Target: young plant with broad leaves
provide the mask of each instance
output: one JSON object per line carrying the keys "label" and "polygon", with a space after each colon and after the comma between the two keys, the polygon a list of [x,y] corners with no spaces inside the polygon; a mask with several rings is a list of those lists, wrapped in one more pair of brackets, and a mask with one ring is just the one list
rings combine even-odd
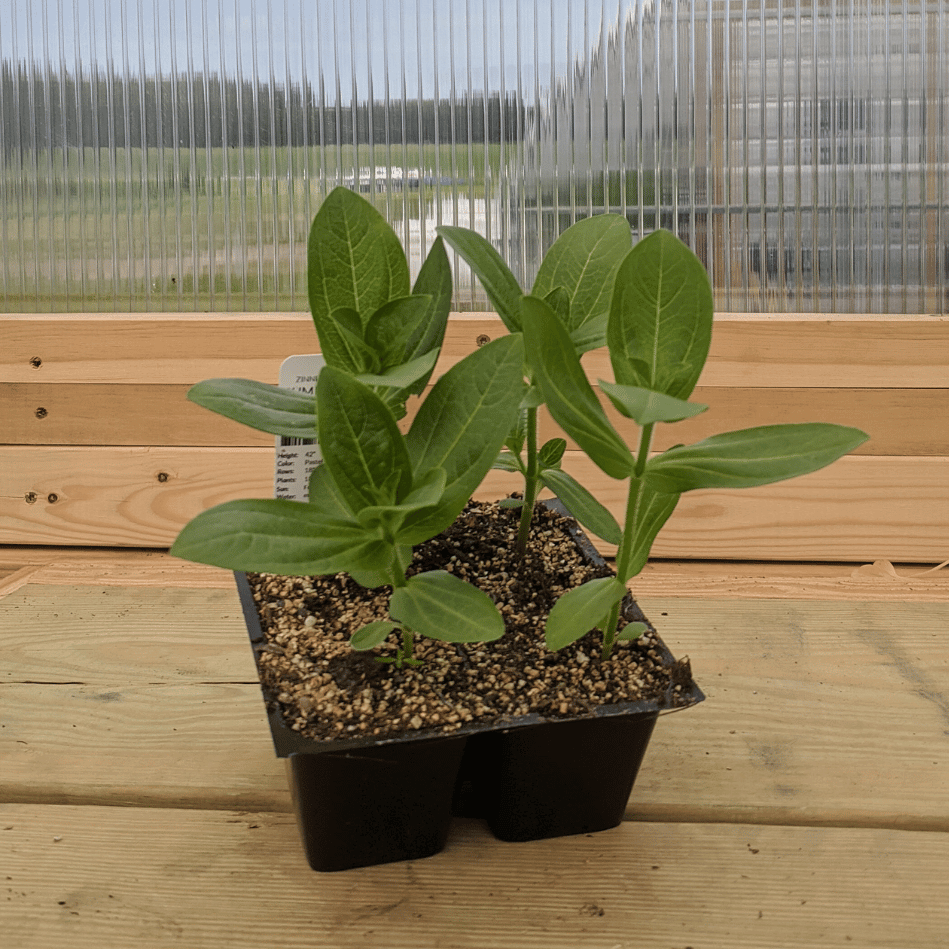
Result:
{"label": "young plant with broad leaves", "polygon": [[391,586],[389,618],[368,624],[351,637],[355,649],[372,649],[398,629],[402,641],[394,661],[400,666],[417,664],[412,648],[416,634],[451,642],[492,641],[504,634],[504,621],[489,596],[444,570],[407,575],[415,546],[437,535],[456,519],[496,459],[524,398],[522,335],[499,338],[460,361],[432,385],[405,435],[397,427],[408,394],[424,389],[441,343],[450,292],[450,272],[440,243],[433,249],[410,295],[404,255],[395,236],[363,199],[337,188],[322,206],[311,231],[309,287],[313,315],[328,364],[320,372],[313,398],[242,380],[216,380],[196,386],[189,395],[201,404],[265,432],[318,439],[324,462],[310,476],[308,500],[251,499],[226,502],[196,516],[181,532],[170,550],[177,557],[237,570],[301,576],[347,573],[365,587]]}
{"label": "young plant with broad leaves", "polygon": [[680,240],[668,232],[658,230],[629,251],[616,271],[606,328],[606,340],[615,380],[598,382],[618,412],[639,425],[639,444],[630,448],[608,419],[581,366],[574,339],[550,300],[533,295],[522,298],[521,320],[531,377],[554,419],[607,476],[629,482],[623,526],[612,519],[606,532],[590,528],[607,541],[619,537],[615,576],[592,580],[562,595],[550,613],[546,630],[547,646],[556,650],[577,640],[595,626],[603,632],[603,658],[609,658],[617,639],[635,639],[645,630],[641,624],[630,624],[617,634],[620,610],[628,581],[643,569],[657,534],[673,512],[681,493],[698,489],[752,487],[788,479],[820,469],[862,444],[869,437],[858,429],[827,423],[769,425],[715,435],[691,445],[679,445],[651,457],[650,449],[656,424],[678,422],[704,412],[709,406],[689,401],[707,359],[713,324],[713,297],[704,266]]}
{"label": "young plant with broad leaves", "polygon": [[[544,302],[557,319],[576,356],[605,345],[612,286],[617,269],[631,248],[631,230],[624,216],[606,214],[581,220],[562,233],[544,257],[530,294]],[[518,549],[525,552],[535,503],[540,489],[546,487],[556,494],[583,526],[612,543],[620,543],[620,530],[604,506],[560,466],[567,445],[563,438],[551,438],[538,448],[538,411],[546,399],[536,382],[532,359],[524,365],[528,386],[517,420],[494,467],[524,476],[523,499],[520,503],[521,515],[517,539]],[[485,238],[466,228],[443,226],[437,232],[464,259],[481,282],[492,305],[511,334],[522,332],[522,288],[499,254]]]}
{"label": "young plant with broad leaves", "polygon": [[[328,195],[314,218],[308,240],[308,292],[310,308],[325,364],[350,374],[371,388],[399,418],[404,417],[407,398],[422,393],[431,377],[444,337],[451,301],[452,284],[450,264],[442,241],[436,239],[412,287],[402,243],[382,216],[367,200],[341,186]],[[253,380],[226,378],[205,380],[192,387],[187,397],[197,404],[256,429],[276,435],[308,439],[316,438],[316,418],[312,396]]]}
{"label": "young plant with broad leaves", "polygon": [[390,618],[370,623],[353,634],[351,645],[366,650],[383,642],[392,631],[402,630],[397,664],[413,664],[413,638],[416,633],[447,642],[493,641],[503,635],[505,625],[492,600],[484,593],[444,570],[406,575],[413,558],[413,546],[439,534],[455,520],[491,466],[514,419],[523,394],[521,335],[498,339],[461,360],[436,382],[420,407],[406,436],[399,431],[393,411],[368,385],[332,366],[323,367],[316,386],[318,437],[324,461],[311,475],[308,501],[253,499],[226,502],[198,515],[182,530],[170,551],[178,557],[231,569],[301,576],[347,573],[365,587],[391,586]]}

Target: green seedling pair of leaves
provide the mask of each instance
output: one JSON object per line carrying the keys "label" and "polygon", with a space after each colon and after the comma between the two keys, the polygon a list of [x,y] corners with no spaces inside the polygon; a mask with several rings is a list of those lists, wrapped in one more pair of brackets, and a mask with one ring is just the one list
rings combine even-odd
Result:
{"label": "green seedling pair of leaves", "polygon": [[[369,386],[399,418],[404,417],[407,398],[423,392],[431,377],[444,337],[451,302],[452,282],[450,265],[442,240],[435,241],[413,286],[402,245],[390,226],[368,201],[340,186],[327,195],[313,221],[308,240],[308,293],[312,316],[326,364],[342,370]],[[276,435],[310,439],[316,438],[317,428],[313,397],[250,379],[210,379],[197,384],[188,393],[189,400],[250,427]]]}
{"label": "green seedling pair of leaves", "polygon": [[[578,221],[557,239],[542,261],[531,291],[532,297],[542,300],[557,318],[577,358],[585,352],[604,345],[615,273],[631,248],[631,230],[624,216],[606,214]],[[494,467],[522,475],[524,482],[523,502],[505,502],[520,505],[522,511],[517,543],[521,551],[526,550],[531,518],[538,493],[544,486],[555,493],[587,529],[618,545],[621,531],[603,506],[560,465],[567,443],[556,437],[537,447],[538,410],[546,399],[536,383],[532,360],[528,360],[524,372],[529,384],[517,422],[505,442],[505,450],[498,458]],[[502,258],[487,240],[469,229],[443,226],[437,231],[453,249],[461,255],[481,281],[490,301],[511,333],[521,333],[523,291]]]}
{"label": "green seedling pair of leaves", "polygon": [[607,513],[608,529],[593,531],[608,541],[619,536],[616,576],[591,581],[562,595],[550,613],[545,636],[551,649],[559,649],[585,635],[593,624],[603,630],[603,656],[608,658],[618,638],[636,638],[644,629],[638,624],[617,635],[619,612],[628,581],[643,568],[658,532],[672,514],[682,492],[699,489],[753,487],[803,475],[823,467],[862,444],[869,436],[857,429],[825,423],[771,425],[716,435],[692,445],[679,445],[650,458],[650,446],[655,424],[679,422],[705,411],[707,406],[688,401],[704,367],[711,339],[713,308],[711,289],[703,266],[687,247],[673,235],[659,230],[630,250],[616,271],[605,334],[615,382],[598,381],[616,409],[641,427],[638,447],[630,448],[609,421],[584,372],[571,333],[549,300],[532,295],[522,299],[521,320],[531,377],[555,420],[603,472],[614,479],[630,481],[623,527]]}

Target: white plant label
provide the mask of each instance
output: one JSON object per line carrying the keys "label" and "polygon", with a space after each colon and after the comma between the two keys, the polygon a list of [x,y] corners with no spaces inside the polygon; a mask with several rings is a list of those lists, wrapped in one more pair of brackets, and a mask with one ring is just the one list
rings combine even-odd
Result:
{"label": "white plant label", "polygon": [[[274,497],[304,502],[308,501],[308,481],[313,470],[322,463],[322,456],[315,439],[307,439],[277,436],[275,442],[275,460]],[[314,396],[317,377],[325,362],[321,354],[292,355],[282,362],[278,386]]]}

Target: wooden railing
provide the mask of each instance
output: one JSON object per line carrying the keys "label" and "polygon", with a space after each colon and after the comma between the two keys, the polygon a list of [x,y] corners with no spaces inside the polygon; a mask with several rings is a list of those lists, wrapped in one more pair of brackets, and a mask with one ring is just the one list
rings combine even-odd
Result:
{"label": "wooden railing", "polygon": [[[197,408],[184,398],[190,384],[209,377],[242,376],[274,383],[283,357],[319,349],[310,319],[304,314],[149,315],[0,315],[0,544],[167,547],[182,525],[199,511],[227,499],[272,494],[273,439]],[[789,421],[830,421],[862,427],[872,438],[856,453],[819,472],[794,481],[747,491],[696,492],[685,496],[654,547],[655,556],[708,559],[937,562],[949,553],[949,317],[731,315],[717,317],[711,355],[694,398],[712,405],[706,414],[661,431],[657,449],[728,429]],[[438,374],[481,342],[505,331],[492,314],[453,315]],[[570,444],[564,465],[619,515],[624,485],[605,476]],[[494,498],[519,487],[515,477],[492,471],[480,493]],[[613,378],[604,350],[584,358],[591,379]],[[557,428],[544,416],[540,436],[549,438]],[[632,424],[609,411],[619,429]]]}

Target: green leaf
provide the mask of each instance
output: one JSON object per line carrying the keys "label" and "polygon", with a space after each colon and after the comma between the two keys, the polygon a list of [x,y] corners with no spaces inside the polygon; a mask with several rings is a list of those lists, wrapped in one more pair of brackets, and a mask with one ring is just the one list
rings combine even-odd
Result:
{"label": "green leaf", "polygon": [[444,493],[447,477],[446,472],[440,468],[432,468],[414,481],[411,492],[403,499],[402,506],[409,508],[417,508],[436,503]]}
{"label": "green leaf", "polygon": [[[446,475],[443,469],[432,469],[417,481],[412,490],[400,504],[390,509],[368,509],[382,512],[391,510],[392,514],[384,514],[397,544],[409,548],[430,539],[433,535],[429,526],[431,518],[436,515],[445,489]],[[402,564],[402,573],[411,560],[411,553],[407,562]]]}
{"label": "green leaf", "polygon": [[555,469],[559,468],[566,449],[566,441],[562,438],[553,438],[544,443],[541,447],[538,454],[538,460],[539,466],[543,469]]}
{"label": "green leaf", "polygon": [[440,377],[424,400],[405,439],[417,478],[432,468],[444,468],[447,478],[445,492],[437,515],[432,518],[432,537],[455,519],[492,466],[515,419],[523,390],[523,345],[521,335],[515,334],[497,339],[475,350]]}
{"label": "green leaf", "polygon": [[226,502],[198,515],[183,528],[171,548],[173,556],[234,570],[265,572],[291,576],[330,574],[358,569],[382,569],[391,557],[390,550],[377,535],[367,531],[353,519],[325,515],[310,504],[280,499],[266,500],[251,499]]}
{"label": "green leaf", "polygon": [[506,471],[512,473],[524,473],[524,467],[519,457],[510,452],[501,452],[495,461],[492,465],[492,469]]}
{"label": "green leaf", "polygon": [[599,380],[600,388],[605,392],[619,412],[626,417],[632,419],[642,426],[659,422],[671,423],[693,417],[707,410],[708,406],[679,399],[651,390],[633,386],[620,385]]}
{"label": "green leaf", "polygon": [[634,622],[626,625],[617,635],[617,640],[622,641],[633,641],[640,638],[649,628],[645,623],[639,622]]}
{"label": "green leaf", "polygon": [[613,606],[625,596],[627,588],[614,577],[601,577],[587,582],[566,592],[556,602],[550,612],[545,632],[546,645],[552,650],[559,650],[581,638],[591,630],[590,616],[602,617],[607,615]]}
{"label": "green leaf", "polygon": [[394,589],[390,601],[390,615],[411,629],[430,638],[446,642],[484,642],[498,640],[504,633],[504,622],[495,605],[485,593],[445,571],[432,571],[409,577],[405,586]]}
{"label": "green leaf", "polygon": [[369,386],[407,389],[423,377],[430,376],[438,357],[438,351],[433,351],[425,355],[409,361],[378,374],[361,373],[356,375],[357,380]]}
{"label": "green leaf", "polygon": [[437,232],[465,261],[482,284],[490,302],[510,332],[515,333],[520,331],[520,303],[522,291],[516,279],[499,254],[487,240],[475,232],[465,228],[450,226],[439,226]]}
{"label": "green leaf", "polygon": [[420,332],[420,326],[430,311],[431,299],[426,296],[407,296],[386,302],[371,316],[365,326],[365,338],[367,345],[379,355],[380,363],[383,369],[399,366],[406,361],[410,340]]}
{"label": "green leaf", "polygon": [[646,478],[631,483],[631,490],[637,491],[637,495],[633,502],[633,532],[629,540],[630,546],[624,568],[617,556],[617,568],[620,581],[625,583],[638,574],[647,563],[652,546],[659,532],[674,511],[680,497],[679,493],[660,493],[653,489]]}
{"label": "green leaf", "polygon": [[276,435],[311,439],[316,438],[316,408],[314,396],[251,380],[231,378],[208,379],[191,387],[187,395],[189,400],[205,408],[255,429]]}
{"label": "green leaf", "polygon": [[409,295],[409,272],[403,249],[394,232],[379,212],[367,201],[346,188],[337,187],[325,199],[313,221],[307,247],[309,304],[320,341],[333,311],[341,307],[351,308],[357,312],[363,325],[387,301]]}
{"label": "green leaf", "polygon": [[646,478],[655,491],[678,492],[707,488],[742,488],[762,485],[803,475],[826,466],[865,442],[869,436],[857,429],[826,423],[805,423],[757,427],[716,435],[692,445],[673,448],[650,460],[646,467]]}
{"label": "green leaf", "polygon": [[612,514],[584,487],[566,472],[556,469],[542,470],[539,476],[542,483],[559,498],[578,522],[587,530],[609,543],[619,545],[622,539],[622,531]]}
{"label": "green leaf", "polygon": [[627,256],[617,271],[607,330],[610,357],[617,383],[654,390],[685,400],[694,389],[708,354],[712,330],[713,300],[708,277],[700,261],[678,238],[661,229],[639,242]]}
{"label": "green leaf", "polygon": [[319,330],[319,340],[322,352],[327,364],[354,374],[365,372],[376,372],[381,366],[379,354],[364,341],[363,329],[359,315],[354,309],[346,307],[335,308],[323,321]]}
{"label": "green leaf", "polygon": [[518,498],[503,498],[498,501],[499,507],[503,509],[518,509],[523,507],[523,500]]}
{"label": "green leaf", "polygon": [[567,333],[547,304],[530,296],[523,298],[522,312],[526,349],[530,365],[551,414],[560,426],[608,476],[619,479],[629,477],[633,469],[633,461],[628,448],[608,420],[587,378]]}
{"label": "green leaf", "polygon": [[506,437],[504,444],[514,455],[519,456],[523,449],[525,443],[527,432],[527,413],[522,401],[516,417],[516,423]]}
{"label": "green leaf", "polygon": [[544,404],[544,398],[540,389],[535,385],[530,385],[526,388],[519,407],[523,410],[534,408],[538,408]]}
{"label": "green leaf", "polygon": [[389,409],[369,388],[341,370],[326,365],[320,372],[316,389],[319,424],[319,442],[326,467],[348,506],[356,513],[363,507],[396,503],[410,490],[412,482],[411,466],[403,438]]}
{"label": "green leaf", "polygon": [[383,643],[393,631],[399,628],[397,624],[391,621],[379,620],[368,623],[356,631],[349,640],[349,644],[355,651],[363,651],[371,649]]}
{"label": "green leaf", "polygon": [[311,473],[309,478],[307,498],[309,503],[324,514],[328,516],[347,518],[352,518],[354,514],[347,504],[324,464],[319,464]]}
{"label": "green leaf", "polygon": [[570,296],[567,290],[561,286],[557,286],[545,294],[534,291],[532,295],[542,298],[551,308],[562,324],[566,327],[570,327]]}
{"label": "green leaf", "polygon": [[[559,236],[545,256],[538,272],[530,295],[546,299],[558,288],[562,288],[568,298],[567,319],[564,324],[571,333],[597,317],[604,316],[609,312],[613,283],[617,269],[631,249],[631,233],[629,224],[624,216],[612,214],[599,214],[576,222]],[[559,304],[553,309],[561,316]],[[603,345],[606,338],[602,338],[596,345]]]}
{"label": "green leaf", "polygon": [[[405,355],[407,359],[422,356],[433,351],[440,351],[445,335],[450,309],[453,286],[450,262],[442,238],[436,238],[421,268],[412,291],[414,295],[428,296],[430,301],[427,312],[417,326],[415,334],[409,338]],[[430,380],[430,374],[419,379],[411,388],[410,394],[420,395]]]}
{"label": "green leaf", "polygon": [[606,345],[606,336],[608,321],[608,313],[603,313],[592,318],[577,328],[570,332],[570,339],[579,355],[593,349],[599,348]]}
{"label": "green leaf", "polygon": [[391,582],[384,572],[377,570],[361,570],[353,568],[349,572],[349,574],[355,582],[364,588],[370,590],[385,586]]}

